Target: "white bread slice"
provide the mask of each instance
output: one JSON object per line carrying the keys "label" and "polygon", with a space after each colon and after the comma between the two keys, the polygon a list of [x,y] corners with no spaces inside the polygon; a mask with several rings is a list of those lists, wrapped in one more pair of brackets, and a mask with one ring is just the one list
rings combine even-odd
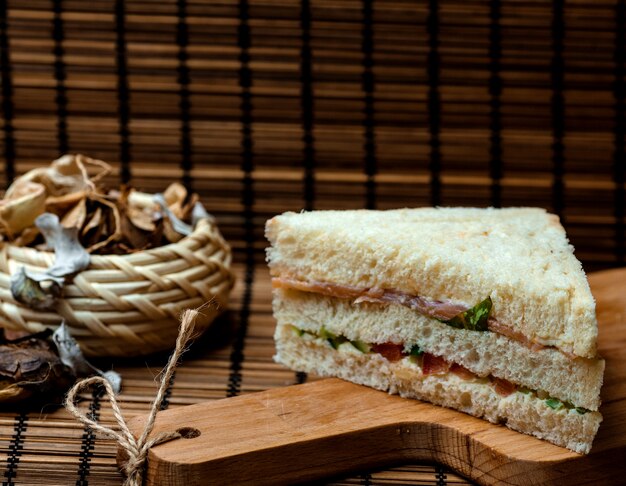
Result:
{"label": "white bread slice", "polygon": [[436,300],[448,300],[473,306],[490,295],[493,301],[492,316],[532,340],[583,357],[594,358],[596,354],[597,326],[594,301],[580,263],[575,257],[557,217],[537,208],[478,209],[474,208],[424,208],[383,211],[320,211],[282,214],[266,222],[266,235],[272,245],[267,254],[271,274],[359,287],[395,290]]}
{"label": "white bread slice", "polygon": [[406,397],[421,399],[486,419],[494,423],[503,423],[511,429],[541,438],[580,453],[588,453],[602,418],[599,412],[589,412],[582,415],[573,410],[563,409],[556,411],[548,407],[544,401],[535,396],[516,392],[506,397],[499,396],[490,385],[477,380],[464,380],[451,373],[424,376],[417,365],[412,364],[408,358],[392,363],[376,353],[363,354],[347,343],[335,350],[323,339],[304,339],[296,334],[290,325],[279,325],[276,329],[276,361],[296,370],[326,376],[334,376]]}
{"label": "white bread slice", "polygon": [[590,410],[598,410],[605,363],[602,359],[577,358],[572,360],[556,349],[548,348],[534,351],[524,345],[493,332],[477,332],[454,328],[401,305],[384,305],[366,303],[354,304],[350,301],[297,290],[274,289],[273,309],[276,320],[280,323],[289,323],[302,330],[319,334],[322,327],[337,335],[341,335],[351,340],[378,344],[390,342],[405,345],[407,350],[416,344],[424,351],[461,365],[480,376],[492,375],[534,390],[541,390],[556,398]]}

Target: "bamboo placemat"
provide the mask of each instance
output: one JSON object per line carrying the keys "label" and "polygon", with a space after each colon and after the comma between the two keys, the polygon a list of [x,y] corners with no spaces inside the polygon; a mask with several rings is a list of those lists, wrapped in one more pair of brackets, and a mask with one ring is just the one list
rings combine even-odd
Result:
{"label": "bamboo placemat", "polygon": [[[274,323],[271,313],[271,286],[267,269],[263,266],[253,267],[252,280],[244,278],[245,267],[237,265],[238,278],[229,312],[204,336],[195,342],[183,359],[170,386],[162,408],[171,408],[289,385],[318,378],[295,373],[272,361]],[[0,458],[4,469],[3,484],[29,485],[117,485],[122,481],[115,462],[116,447],[111,440],[99,438],[88,432],[62,408],[50,405],[27,412],[22,406],[0,412]],[[156,390],[155,378],[168,357],[162,356],[148,360],[118,361],[112,364],[123,377],[121,405],[127,417],[147,413]],[[334,479],[331,484],[381,485],[398,484],[471,484],[446,468],[429,463],[394,468],[382,471],[366,471],[348,478]],[[113,426],[114,420],[107,402],[103,402],[97,394],[85,393],[81,404],[102,422]],[[228,485],[228,478],[223,478],[223,483]]]}
{"label": "bamboo placemat", "polygon": [[125,0],[103,1],[57,0],[4,0],[0,2],[0,79],[2,86],[2,150],[5,166],[1,183],[68,150],[79,151],[117,164],[121,178],[147,190],[160,190],[173,179],[180,179],[200,192],[219,219],[226,236],[239,251],[246,246],[246,231],[258,250],[262,245],[262,223],[267,217],[288,209],[420,206],[427,205],[528,205],[544,207],[560,215],[579,256],[589,270],[625,264],[626,5],[623,0],[582,1],[454,0]]}

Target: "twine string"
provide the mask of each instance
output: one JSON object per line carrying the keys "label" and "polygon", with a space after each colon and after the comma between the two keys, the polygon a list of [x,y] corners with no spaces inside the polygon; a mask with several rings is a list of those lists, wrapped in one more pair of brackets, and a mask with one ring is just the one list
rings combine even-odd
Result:
{"label": "twine string", "polygon": [[[157,394],[152,404],[146,424],[140,437],[136,439],[128,427],[110,383],[104,378],[97,376],[84,379],[76,383],[68,393],[65,402],[66,409],[78,420],[91,429],[115,440],[118,444],[129,456],[124,468],[126,479],[123,486],[142,486],[146,462],[149,451],[153,446],[181,437],[179,432],[163,432],[148,439],[154,427],[156,416],[180,357],[193,333],[195,320],[199,310],[186,310],[182,317],[174,351],[170,357],[163,374]],[[99,424],[76,407],[76,397],[82,390],[94,385],[103,385],[116,421],[119,427],[119,432],[110,427]]]}

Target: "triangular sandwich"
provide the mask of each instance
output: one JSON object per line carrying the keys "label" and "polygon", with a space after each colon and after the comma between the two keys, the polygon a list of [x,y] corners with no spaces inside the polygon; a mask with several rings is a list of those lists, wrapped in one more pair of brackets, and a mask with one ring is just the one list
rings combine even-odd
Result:
{"label": "triangular sandwich", "polygon": [[474,208],[425,208],[382,211],[321,211],[281,214],[266,223],[266,236],[272,244],[267,253],[274,289],[276,360],[293,369],[346,380],[463,411],[581,453],[588,453],[603,416],[598,411],[605,362],[596,353],[597,327],[594,302],[584,273],[557,217],[537,208],[480,209]]}

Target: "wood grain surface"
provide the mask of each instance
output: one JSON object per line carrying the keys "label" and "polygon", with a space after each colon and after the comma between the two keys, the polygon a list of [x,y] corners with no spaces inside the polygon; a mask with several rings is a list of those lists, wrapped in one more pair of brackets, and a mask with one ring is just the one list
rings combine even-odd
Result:
{"label": "wood grain surface", "polygon": [[[200,431],[199,437],[173,441],[153,448],[149,457],[146,485],[190,485],[235,483],[268,484],[285,484],[322,478],[365,467],[382,466],[419,460],[430,460],[446,464],[462,474],[482,484],[610,484],[615,484],[624,479],[626,450],[626,268],[592,274],[589,279],[597,301],[600,330],[599,349],[607,363],[601,411],[604,419],[590,455],[585,456],[461,413],[413,400],[408,400],[336,379],[325,380],[166,411],[158,414],[155,432],[188,428]],[[145,417],[135,417],[130,428],[137,434],[143,427]]]}

